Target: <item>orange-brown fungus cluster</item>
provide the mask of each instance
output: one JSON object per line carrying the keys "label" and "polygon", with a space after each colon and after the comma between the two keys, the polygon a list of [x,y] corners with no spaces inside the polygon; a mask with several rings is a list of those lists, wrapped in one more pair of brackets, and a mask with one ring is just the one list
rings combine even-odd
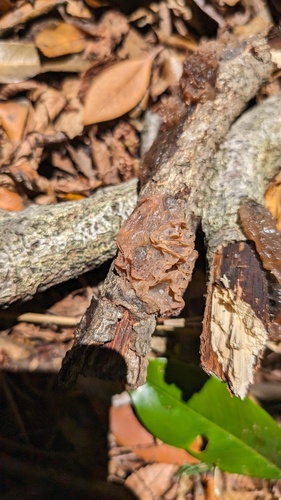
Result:
{"label": "orange-brown fungus cluster", "polygon": [[141,202],[119,232],[117,244],[119,250],[115,265],[116,270],[130,282],[139,299],[147,304],[146,311],[150,313],[157,313],[161,315],[178,315],[184,304],[182,296],[191,278],[193,267],[198,254],[194,249],[194,233],[189,230],[182,215],[179,202],[174,197],[157,195],[145,198]]}
{"label": "orange-brown fungus cluster", "polygon": [[218,59],[216,47],[214,44],[209,44],[197,51],[185,60],[182,75],[180,81],[180,86],[182,94],[182,98],[186,105],[189,105],[193,103],[197,103],[198,101],[205,102],[210,99],[214,99],[216,90],[215,90],[218,67]]}

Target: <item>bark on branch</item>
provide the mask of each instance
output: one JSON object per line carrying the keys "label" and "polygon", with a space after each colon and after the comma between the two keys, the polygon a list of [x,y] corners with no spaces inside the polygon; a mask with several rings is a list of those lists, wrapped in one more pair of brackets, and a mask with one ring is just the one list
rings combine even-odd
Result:
{"label": "bark on branch", "polygon": [[[208,72],[209,47],[200,49],[186,64],[187,81],[181,81],[186,99],[191,105],[184,110],[178,111],[180,118],[177,124],[172,124],[169,132],[162,132],[144,159],[143,170],[144,185],[141,190],[138,206],[120,231],[117,242],[119,253],[106,280],[102,297],[98,302],[94,299],[77,329],[75,345],[65,358],[61,372],[61,381],[66,384],[72,384],[79,373],[118,378],[133,388],[144,382],[146,374],[146,364],[145,355],[149,348],[157,314],[177,314],[182,307],[181,296],[190,278],[195,257],[192,244],[199,216],[207,227],[209,222],[203,207],[217,203],[216,192],[208,185],[210,176],[214,176],[218,185],[226,169],[216,152],[233,121],[241,114],[247,103],[257,92],[262,83],[271,75],[270,55],[265,39],[260,37],[236,47],[230,42],[226,48],[219,45],[210,47],[219,63],[215,88],[210,88],[214,82],[215,61]],[[234,238],[225,231],[221,239],[210,246],[211,251]],[[193,68],[204,68],[205,64],[206,74],[192,74]],[[212,330],[208,320],[208,340],[211,344]],[[197,85],[195,89],[189,88],[192,78]],[[277,166],[276,160],[270,172],[274,173]],[[216,368],[206,366],[206,370],[215,372]],[[220,373],[223,377],[223,368],[218,360]],[[235,380],[231,386],[236,391]],[[125,359],[125,367],[119,360]],[[212,290],[209,298],[212,304]],[[235,210],[237,225],[237,206]]]}
{"label": "bark on branch", "polygon": [[31,207],[22,212],[10,213],[0,211],[0,278],[1,282],[0,293],[0,305],[6,305],[18,299],[28,299],[38,291],[42,291],[51,286],[75,277],[100,265],[107,260],[113,258],[116,253],[116,238],[121,225],[129,216],[137,202],[137,181],[133,180],[125,184],[102,189],[88,199],[79,202],[45,206],[39,206]]}

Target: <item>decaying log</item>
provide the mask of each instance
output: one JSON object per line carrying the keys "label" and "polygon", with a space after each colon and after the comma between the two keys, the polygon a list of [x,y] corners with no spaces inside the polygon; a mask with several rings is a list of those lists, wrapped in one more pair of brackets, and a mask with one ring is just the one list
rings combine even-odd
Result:
{"label": "decaying log", "polygon": [[[225,48],[222,44],[212,44],[202,48],[187,60],[181,84],[185,101],[190,105],[186,108],[177,108],[177,122],[172,118],[169,129],[162,132],[144,159],[142,178],[143,186],[140,193],[139,204],[120,232],[117,242],[119,253],[106,280],[102,296],[98,302],[94,299],[77,329],[75,344],[64,360],[61,372],[61,382],[67,385],[73,383],[79,373],[86,375],[92,374],[120,379],[130,387],[135,387],[144,382],[146,374],[145,355],[148,351],[157,315],[178,313],[182,305],[177,298],[182,295],[183,287],[176,288],[178,280],[182,286],[186,286],[190,278],[195,257],[193,246],[194,236],[199,217],[204,217],[206,185],[212,172],[219,172],[226,168],[215,159],[215,155],[230,126],[271,73],[270,55],[265,39],[259,36],[238,46],[231,41]],[[218,241],[215,246],[232,240],[226,236],[224,241]],[[217,203],[216,191],[209,194]],[[154,202],[157,197],[158,209],[157,216]],[[114,365],[118,356],[124,361]],[[164,311],[160,307],[161,299],[164,304]]]}
{"label": "decaying log", "polygon": [[129,216],[137,202],[137,181],[133,180],[121,185],[102,189],[88,199],[77,202],[47,206],[34,206],[23,211],[10,213],[0,211],[0,278],[1,282],[0,293],[0,304],[5,305],[19,299],[28,299],[38,291],[43,291],[49,287],[75,277],[100,265],[107,260],[113,258],[116,253],[116,236],[122,224]]}

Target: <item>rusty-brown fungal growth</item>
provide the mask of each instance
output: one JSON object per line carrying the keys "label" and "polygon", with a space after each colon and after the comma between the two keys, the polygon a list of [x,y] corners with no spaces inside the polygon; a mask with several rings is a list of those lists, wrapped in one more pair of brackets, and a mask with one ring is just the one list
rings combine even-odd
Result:
{"label": "rusty-brown fungal growth", "polygon": [[215,89],[219,63],[217,52],[217,44],[210,43],[205,45],[185,60],[183,69],[183,73],[180,79],[180,85],[182,96],[182,98],[186,105],[189,105],[193,103],[197,103],[198,101],[205,102],[210,99],[214,99],[216,91]]}
{"label": "rusty-brown fungal growth", "polygon": [[171,196],[163,196],[159,195],[144,198],[124,225],[118,235],[117,244],[119,252],[115,263],[115,267],[119,274],[128,280],[135,291],[139,299],[146,303],[146,310],[150,313],[158,313],[162,315],[177,315],[184,306],[182,296],[190,280],[197,254],[194,248],[195,234],[187,226],[180,209],[180,202]]}

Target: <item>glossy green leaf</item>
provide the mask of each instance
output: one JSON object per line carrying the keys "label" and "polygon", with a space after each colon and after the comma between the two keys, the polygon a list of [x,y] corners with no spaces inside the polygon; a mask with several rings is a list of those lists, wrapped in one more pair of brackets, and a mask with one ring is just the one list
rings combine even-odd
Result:
{"label": "glossy green leaf", "polygon": [[[150,432],[165,442],[178,447],[183,448],[202,461],[211,465],[218,465],[222,470],[259,477],[274,479],[281,478],[281,430],[273,419],[262,409],[247,398],[243,401],[230,395],[226,386],[215,378],[210,378],[204,385],[200,392],[196,392],[187,402],[183,400],[182,391],[174,383],[167,383],[165,378],[167,366],[172,363],[163,358],[150,361],[148,370],[147,383],[135,391],[131,395],[134,406],[140,419]],[[202,452],[195,452],[189,448],[197,436],[201,436],[205,444]],[[189,371],[181,362],[182,378],[188,386]],[[169,371],[169,378],[171,382],[172,366]],[[179,363],[176,363],[177,373],[179,372]]]}

